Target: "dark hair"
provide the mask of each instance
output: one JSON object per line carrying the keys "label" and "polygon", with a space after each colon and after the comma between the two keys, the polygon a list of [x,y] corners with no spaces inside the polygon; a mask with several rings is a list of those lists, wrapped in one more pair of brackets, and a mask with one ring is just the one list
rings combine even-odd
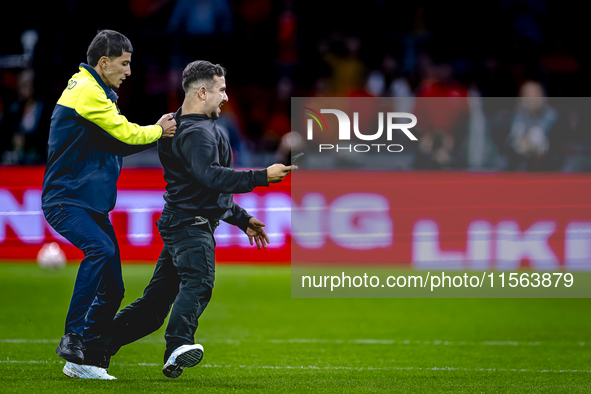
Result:
{"label": "dark hair", "polygon": [[226,75],[226,69],[218,64],[213,64],[207,61],[198,60],[187,65],[182,74],[182,85],[185,92],[189,90],[192,84],[196,82],[200,82],[205,86],[207,90],[212,90],[214,83],[214,76],[223,77]]}
{"label": "dark hair", "polygon": [[129,39],[122,34],[112,30],[101,30],[93,39],[87,51],[87,62],[91,67],[95,67],[98,63],[99,59],[103,56],[111,58],[116,58],[122,56],[124,51],[125,52],[133,53],[133,48]]}

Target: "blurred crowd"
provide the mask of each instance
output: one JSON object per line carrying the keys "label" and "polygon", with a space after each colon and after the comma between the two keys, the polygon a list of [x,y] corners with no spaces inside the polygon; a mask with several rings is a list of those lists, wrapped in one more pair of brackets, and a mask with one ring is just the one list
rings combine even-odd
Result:
{"label": "blurred crowd", "polygon": [[[184,99],[180,79],[185,64],[203,58],[227,67],[228,102],[218,123],[228,135],[239,167],[263,167],[283,157],[282,152],[290,144],[290,97],[386,97],[417,98],[439,97],[460,98],[466,111],[444,110],[446,115],[418,127],[419,143],[407,152],[411,156],[400,169],[437,169],[591,171],[591,124],[584,97],[588,95],[586,43],[579,30],[585,22],[583,13],[578,13],[566,2],[543,0],[497,0],[479,4],[456,6],[451,2],[422,1],[405,4],[383,0],[367,0],[362,6],[333,1],[322,2],[286,0],[106,0],[98,7],[85,1],[41,2],[35,15],[27,11],[27,3],[2,5],[6,15],[19,13],[30,16],[19,28],[3,26],[0,53],[0,164],[44,164],[51,112],[70,76],[74,74],[98,28],[112,28],[128,36],[133,43],[132,74],[118,92],[121,111],[133,122],[152,125],[163,112],[175,112]],[[156,154],[152,151],[125,159],[128,166],[159,166]],[[414,107],[409,100],[407,111],[429,110]],[[55,15],[63,19],[48,22],[47,15]],[[517,98],[510,100],[488,100],[492,97]]]}

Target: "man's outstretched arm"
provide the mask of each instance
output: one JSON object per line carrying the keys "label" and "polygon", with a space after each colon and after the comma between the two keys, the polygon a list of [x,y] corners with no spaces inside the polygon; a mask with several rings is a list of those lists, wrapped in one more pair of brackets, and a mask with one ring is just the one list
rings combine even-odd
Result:
{"label": "man's outstretched arm", "polygon": [[285,166],[281,164],[274,164],[266,169],[242,171],[222,166],[219,157],[217,142],[205,129],[198,129],[182,135],[173,147],[174,153],[180,156],[186,169],[197,181],[211,189],[223,193],[249,193],[256,187],[267,186],[271,183],[279,182],[295,168],[291,166]]}

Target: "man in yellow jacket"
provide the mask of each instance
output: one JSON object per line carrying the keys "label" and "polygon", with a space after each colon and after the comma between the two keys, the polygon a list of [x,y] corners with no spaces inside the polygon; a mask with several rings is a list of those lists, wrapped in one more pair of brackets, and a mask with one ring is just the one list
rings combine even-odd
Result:
{"label": "man in yellow jacket", "polygon": [[132,48],[131,43],[123,34],[110,30],[102,30],[92,41],[87,52],[87,64],[81,63],[79,72],[70,79],[52,114],[48,147],[48,160],[43,183],[42,206],[45,217],[52,227],[86,255],[79,268],[72,298],[66,320],[65,333],[55,353],[67,361],[63,371],[69,377],[103,379],[116,379],[107,373],[104,337],[120,305],[124,292],[118,243],[108,214],[116,204],[116,185],[121,169],[124,156],[152,147],[159,138],[174,136],[177,124],[170,114],[163,115],[155,125],[142,126],[129,122],[120,112],[116,104],[118,96],[114,91],[131,73],[130,67]]}

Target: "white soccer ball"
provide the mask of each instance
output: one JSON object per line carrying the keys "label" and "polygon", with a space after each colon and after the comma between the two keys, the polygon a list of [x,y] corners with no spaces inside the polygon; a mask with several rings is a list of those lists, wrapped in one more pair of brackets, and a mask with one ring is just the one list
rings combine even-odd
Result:
{"label": "white soccer ball", "polygon": [[64,268],[66,264],[66,256],[63,250],[62,251],[57,242],[50,243],[44,244],[38,253],[37,258],[37,262],[40,267],[46,269],[55,269]]}

